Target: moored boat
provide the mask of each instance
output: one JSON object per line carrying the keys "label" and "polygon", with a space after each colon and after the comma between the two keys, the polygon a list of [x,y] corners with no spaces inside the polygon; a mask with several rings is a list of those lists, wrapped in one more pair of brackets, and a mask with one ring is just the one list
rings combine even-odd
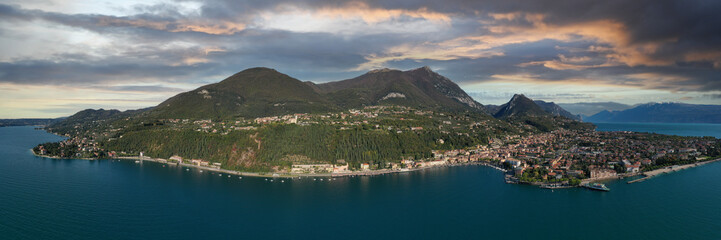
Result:
{"label": "moored boat", "polygon": [[585,183],[587,184],[583,184],[582,186],[589,189],[600,191],[610,191],[610,189],[603,184],[597,183]]}

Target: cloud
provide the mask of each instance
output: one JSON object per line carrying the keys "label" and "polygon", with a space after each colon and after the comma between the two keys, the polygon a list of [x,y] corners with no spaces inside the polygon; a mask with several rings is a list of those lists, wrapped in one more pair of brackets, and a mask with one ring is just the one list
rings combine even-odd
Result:
{"label": "cloud", "polygon": [[102,32],[115,31],[111,29],[122,29],[133,28],[162,31],[167,32],[182,32],[201,33],[213,35],[231,35],[242,31],[246,28],[246,24],[234,21],[231,19],[223,20],[219,20],[192,18],[180,15],[166,16],[156,16],[143,14],[121,17],[104,15],[88,14],[65,14],[41,11],[42,10],[28,10],[4,4],[0,4],[0,18],[8,20],[23,21],[41,20],[61,24],[66,26],[82,28],[92,31]]}
{"label": "cloud", "polygon": [[717,94],[706,94],[702,95],[702,97],[714,99],[721,99],[721,93]]}
{"label": "cloud", "polygon": [[[721,8],[721,2],[696,0],[618,0],[596,1],[589,0],[559,1],[486,0],[342,1],[318,0],[275,1],[255,0],[236,1],[232,0],[167,1],[142,5],[91,2],[89,7],[74,11],[65,6],[74,3],[51,0],[46,5],[14,0],[15,5],[0,4],[0,83],[24,86],[106,87],[106,91],[133,95],[144,90],[170,92],[220,80],[245,68],[260,66],[272,67],[299,79],[320,82],[351,78],[371,69],[382,67],[409,69],[427,64],[466,88],[475,84],[507,82],[516,84],[509,92],[529,84],[564,87],[593,86],[657,90],[677,94],[715,94],[721,87],[721,18],[716,12]],[[688,101],[715,101],[709,97],[696,97]]]}

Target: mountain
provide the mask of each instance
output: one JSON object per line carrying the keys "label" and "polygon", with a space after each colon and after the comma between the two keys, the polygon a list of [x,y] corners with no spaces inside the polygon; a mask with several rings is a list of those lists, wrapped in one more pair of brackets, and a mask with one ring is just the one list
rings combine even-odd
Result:
{"label": "mountain", "polygon": [[243,70],[217,83],[203,86],[192,91],[181,93],[163,102],[150,111],[148,115],[163,118],[202,118],[221,119],[235,117],[258,117],[303,112],[321,112],[335,110],[336,106],[318,93],[312,87],[307,84],[273,69],[260,67]]}
{"label": "mountain", "polygon": [[0,127],[15,126],[20,126],[41,125],[49,125],[60,121],[64,119],[65,118],[27,118],[23,119],[0,119]]}
{"label": "mountain", "polygon": [[640,105],[630,109],[619,111],[602,111],[583,120],[590,122],[646,122],[669,123],[721,123],[721,105],[701,105],[677,103],[651,103]]}
{"label": "mountain", "polygon": [[504,120],[513,123],[522,123],[533,127],[541,131],[546,132],[561,128],[566,129],[583,129],[588,130],[596,128],[593,124],[581,122],[563,115],[569,115],[571,114],[554,104],[541,101],[534,101],[526,97],[522,94],[515,94],[508,103],[498,106],[492,106],[497,111],[492,115],[496,118]]}
{"label": "mountain", "polygon": [[358,77],[341,81],[318,84],[307,83],[319,92],[326,95],[340,106],[345,108],[352,107],[359,107],[365,105],[392,104],[423,108],[444,108],[448,110],[466,110],[485,111],[485,107],[474,100],[463,90],[449,79],[433,71],[428,67],[423,67],[414,70],[404,71],[389,69],[374,70]]}
{"label": "mountain", "polygon": [[250,117],[250,118],[298,113],[313,113],[335,111],[372,105],[387,104],[402,105],[424,109],[467,110],[482,112],[485,108],[469,96],[452,81],[432,71],[427,67],[406,71],[384,69],[371,71],[358,77],[341,81],[318,84],[302,81],[268,68],[251,68],[235,74],[218,83],[203,86],[191,91],[179,94],[165,101],[146,114],[153,118],[197,118],[224,119],[238,117]]}
{"label": "mountain", "polygon": [[48,128],[52,129],[57,132],[64,134],[69,132],[77,126],[90,124],[99,122],[100,121],[113,120],[137,115],[148,111],[150,108],[139,109],[135,110],[120,111],[116,109],[106,110],[101,108],[97,110],[91,109],[86,109],[78,112],[66,118],[62,118],[62,120],[53,122],[52,124],[48,125]]}
{"label": "mountain", "polygon": [[583,102],[581,103],[558,103],[558,105],[572,114],[577,115],[590,116],[605,110],[612,111],[617,111],[629,109],[633,107],[629,105],[613,102]]}
{"label": "mountain", "polygon": [[532,116],[541,116],[552,115],[545,111],[538,105],[532,100],[526,97],[522,94],[515,94],[508,103],[499,106],[497,111],[492,115],[497,118],[504,119],[513,117]]}
{"label": "mountain", "polygon": [[567,111],[563,108],[553,102],[547,102],[540,100],[535,100],[534,102],[545,111],[555,116],[562,116],[570,119],[577,120],[581,120],[581,118],[579,115],[575,115]]}

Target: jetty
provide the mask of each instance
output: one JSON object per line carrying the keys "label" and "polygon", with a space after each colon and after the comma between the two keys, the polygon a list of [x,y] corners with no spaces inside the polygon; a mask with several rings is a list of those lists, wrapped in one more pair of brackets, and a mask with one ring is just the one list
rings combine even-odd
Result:
{"label": "jetty", "polygon": [[642,182],[651,178],[659,175],[678,171],[699,166],[713,162],[720,161],[721,157],[717,159],[695,163],[682,165],[678,165],[670,166],[659,169],[654,170],[645,172],[642,174],[644,177],[638,179],[632,180],[627,182],[627,184]]}

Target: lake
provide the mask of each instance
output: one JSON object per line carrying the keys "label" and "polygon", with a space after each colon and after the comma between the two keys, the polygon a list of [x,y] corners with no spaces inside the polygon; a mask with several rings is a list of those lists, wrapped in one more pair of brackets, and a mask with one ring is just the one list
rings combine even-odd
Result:
{"label": "lake", "polygon": [[662,134],[684,136],[712,136],[717,138],[721,138],[721,124],[690,123],[594,123],[597,127],[597,131],[625,131],[646,132],[650,132]]}
{"label": "lake", "polygon": [[32,127],[0,127],[0,239],[308,239],[332,238],[345,239],[666,239],[721,239],[721,163],[715,163],[670,174],[635,184],[618,181],[606,183],[613,191],[600,192],[583,189],[551,190],[522,185],[504,184],[502,172],[483,166],[448,167],[415,172],[368,177],[337,178],[332,181],[315,181],[311,178],[270,182],[263,178],[233,177],[149,162],[138,164],[131,161],[107,160],[56,160],[33,156],[29,149],[39,143],[63,139]]}

